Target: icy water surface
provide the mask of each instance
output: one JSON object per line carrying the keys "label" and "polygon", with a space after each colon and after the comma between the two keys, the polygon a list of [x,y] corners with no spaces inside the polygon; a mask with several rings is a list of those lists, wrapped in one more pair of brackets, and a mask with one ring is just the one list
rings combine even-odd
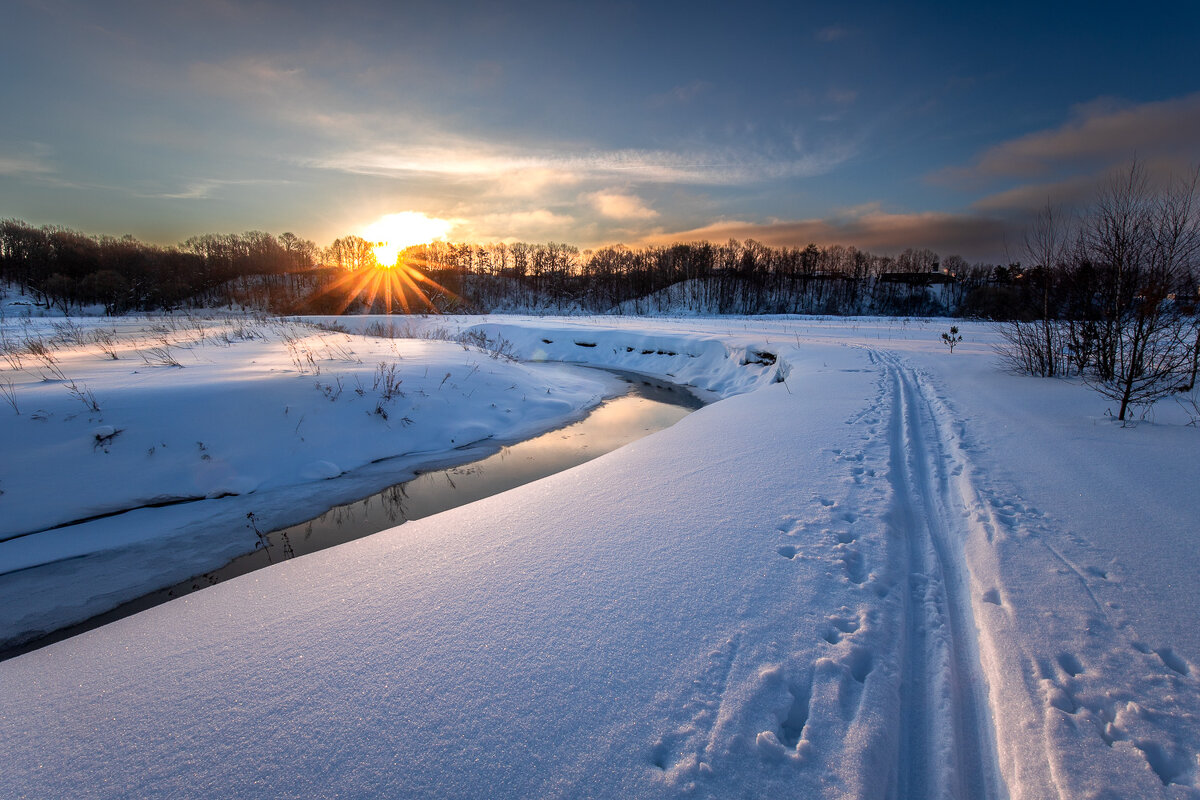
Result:
{"label": "icy water surface", "polygon": [[628,394],[606,400],[581,421],[504,448],[488,457],[454,467],[427,472],[352,503],[336,506],[314,519],[276,531],[259,533],[262,548],[238,557],[221,568],[140,597],[93,618],[0,653],[0,659],[11,657],[95,628],[181,596],[286,559],[311,553],[487,497],[576,466],[669,426],[704,404],[687,389],[644,376],[617,372],[618,377],[630,384]]}
{"label": "icy water surface", "polygon": [[[671,425],[703,404],[685,389],[642,376],[626,373],[619,376],[630,384],[629,394],[605,401],[580,422],[504,448],[487,458],[447,469],[426,472],[354,503],[336,506],[315,519],[261,536],[268,543],[266,552],[259,550],[233,561],[226,570],[244,560],[256,562],[256,568],[275,560],[309,553],[487,497],[583,463]],[[218,578],[231,577],[217,572]]]}

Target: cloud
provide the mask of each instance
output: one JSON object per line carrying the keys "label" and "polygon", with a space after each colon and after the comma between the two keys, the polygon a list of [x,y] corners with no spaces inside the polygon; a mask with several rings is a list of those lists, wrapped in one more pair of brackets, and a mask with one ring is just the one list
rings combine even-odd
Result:
{"label": "cloud", "polygon": [[815,32],[814,36],[818,41],[825,42],[831,42],[839,40],[849,35],[852,31],[842,26],[838,25],[835,25],[822,28]]}
{"label": "cloud", "polygon": [[[986,195],[971,204],[972,211],[988,214],[1001,214],[1011,219],[1029,218],[1048,203],[1067,211],[1083,212],[1091,206],[1113,179],[1127,174],[1132,163],[1130,159],[1108,168],[1054,180],[1025,183]],[[1167,189],[1181,179],[1187,179],[1195,168],[1195,162],[1187,163],[1168,157],[1146,159],[1139,157],[1136,162],[1144,172],[1151,190]]]}
{"label": "cloud", "polygon": [[487,213],[473,216],[460,222],[463,239],[469,241],[504,241],[562,239],[564,232],[576,225],[576,219],[570,215],[557,213],[548,209],[541,208],[509,212]]}
{"label": "cloud", "polygon": [[41,143],[34,143],[5,147],[0,144],[0,177],[8,177],[16,179],[25,184],[32,184],[59,189],[91,189],[114,190],[114,187],[96,183],[81,182],[63,177],[59,167],[50,158],[51,148]]}
{"label": "cloud", "polygon": [[1143,165],[1153,186],[1165,186],[1178,176],[1189,173],[1200,160],[1200,92],[1168,100],[1129,105],[1107,97],[1073,107],[1068,121],[1054,128],[1036,131],[986,149],[970,165],[947,168],[928,176],[929,181],[969,189],[993,189],[971,203],[971,211],[983,215],[1000,215],[1017,223],[1048,203],[1069,210],[1084,210],[1112,175],[1129,167],[1135,158]]}
{"label": "cloud", "polygon": [[598,213],[607,218],[621,220],[643,220],[655,218],[659,216],[658,212],[646,206],[640,198],[634,195],[609,191],[602,191],[586,196]]}
{"label": "cloud", "polygon": [[[276,157],[300,167],[418,182],[427,187],[440,182],[471,190],[483,197],[533,198],[545,191],[589,183],[592,191],[613,183],[708,186],[737,186],[772,180],[814,177],[831,171],[857,154],[857,140],[842,138],[802,149],[777,142],[747,143],[743,136],[733,145],[676,149],[603,148],[576,142],[548,141],[506,141],[455,132],[455,122],[425,115],[413,108],[361,103],[321,77],[321,72],[272,57],[247,57],[191,65],[189,73],[194,88],[220,99],[234,102],[249,115],[279,129]],[[669,91],[672,102],[687,102],[709,89],[707,82],[695,81]],[[836,93],[835,102],[852,102],[853,93]],[[561,195],[552,199],[556,203],[569,199]]]}
{"label": "cloud", "polygon": [[282,185],[290,182],[281,180],[257,179],[237,179],[233,180],[213,179],[199,179],[186,182],[183,189],[178,190],[144,194],[138,195],[144,197],[166,199],[209,199],[220,189],[227,186],[266,185]]}
{"label": "cloud", "polygon": [[703,152],[677,152],[630,149],[614,150],[554,150],[497,146],[482,142],[461,141],[451,146],[439,144],[383,145],[332,153],[322,157],[302,159],[305,166],[362,174],[393,176],[424,174],[463,179],[516,179],[531,172],[559,182],[620,177],[629,181],[666,184],[735,185],[780,178],[810,177],[831,171],[854,154],[854,146],[843,142],[824,150],[804,152],[788,157],[728,149]]}
{"label": "cloud", "polygon": [[189,70],[190,77],[196,87],[214,94],[244,98],[251,98],[262,95],[280,96],[284,94],[307,93],[308,89],[303,71],[294,67],[282,67],[265,58],[257,57],[245,57],[215,63],[203,62],[192,64]]}
{"label": "cloud", "polygon": [[0,151],[0,175],[6,176],[37,177],[45,177],[51,175],[57,171],[48,159],[48,148],[39,144],[34,144]]}
{"label": "cloud", "polygon": [[832,102],[838,105],[850,105],[854,103],[858,96],[858,91],[853,89],[842,89],[832,88],[828,90],[827,95]]}
{"label": "cloud", "polygon": [[289,135],[308,133],[334,141],[355,141],[369,138],[379,131],[399,132],[419,130],[424,121],[411,111],[401,114],[363,108],[356,98],[292,62],[261,56],[231,58],[218,62],[195,62],[188,67],[188,79],[193,89],[218,99],[224,107],[231,103],[241,109],[249,121],[264,122]]}
{"label": "cloud", "polygon": [[987,149],[970,166],[950,168],[931,176],[936,182],[967,183],[1000,178],[1029,178],[1061,174],[1066,169],[1108,169],[1131,160],[1135,154],[1140,158],[1171,158],[1183,166],[1200,158],[1200,92],[1175,99],[1131,105],[1105,99],[1073,107],[1070,120],[1058,127],[1028,134]]}
{"label": "cloud", "polygon": [[1103,178],[1091,174],[1054,181],[1024,184],[982,197],[970,205],[974,211],[985,213],[1027,213],[1043,207],[1047,204],[1070,208],[1080,208],[1086,206],[1095,196]]}
{"label": "cloud", "polygon": [[1014,236],[1010,224],[1003,219],[975,214],[955,214],[939,212],[905,213],[889,213],[872,204],[845,210],[833,217],[795,220],[773,220],[763,223],[734,220],[723,220],[697,228],[645,237],[641,244],[659,244],[684,241],[724,241],[730,239],[753,239],[772,246],[803,246],[811,242],[824,246],[842,244],[878,253],[896,253],[908,248],[929,247],[943,254],[958,253],[971,260],[997,261],[1005,258],[1006,244]]}

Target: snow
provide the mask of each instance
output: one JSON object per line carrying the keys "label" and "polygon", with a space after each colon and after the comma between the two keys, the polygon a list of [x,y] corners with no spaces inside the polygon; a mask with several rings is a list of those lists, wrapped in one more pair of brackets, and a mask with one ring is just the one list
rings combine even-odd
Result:
{"label": "snow", "polygon": [[[62,318],[67,316],[58,306],[48,307],[39,303],[36,298],[21,291],[16,284],[0,279],[0,320],[28,319],[33,318]],[[74,305],[71,310],[82,316],[98,316],[104,313],[103,304],[91,304],[83,306]]]}
{"label": "snow", "polygon": [[[463,460],[558,425],[622,387],[600,373],[559,366],[535,369],[451,342],[419,339],[389,340],[325,331],[293,322],[171,317],[158,319],[15,324],[8,327],[10,342],[43,342],[53,362],[26,353],[0,373],[0,384],[11,384],[15,403],[0,412],[0,437],[20,458],[0,461],[0,635],[0,643],[79,621],[152,590],[196,576],[254,548],[258,539],[245,515],[253,512],[260,531],[308,520],[334,503],[371,493],[437,460]],[[113,359],[93,339],[96,331],[111,333]],[[90,392],[94,406],[79,400]]]}
{"label": "snow", "polygon": [[[1105,415],[1107,402],[1077,382],[1016,377],[997,370],[992,330],[956,321],[966,340],[950,354],[938,339],[948,321],[788,318],[688,319],[495,317],[413,320],[411,333],[469,329],[533,363],[512,364],[444,343],[397,340],[407,388],[427,363],[432,380],[478,362],[474,395],[459,376],[454,405],[475,437],[500,430],[469,402],[501,398],[509,379],[567,396],[542,417],[574,415],[605,391],[602,384],[554,362],[574,361],[641,371],[696,386],[721,400],[647,438],[550,478],[341,546],[267,568],[0,664],[0,733],[7,745],[0,795],[13,796],[796,797],[1200,797],[1200,579],[1196,573],[1197,431],[1167,405],[1150,421],[1124,428]],[[90,377],[105,418],[19,423],[79,430],[53,445],[31,437],[18,447],[71,473],[92,451],[100,425],[113,427],[112,457],[159,404],[139,398],[157,386],[173,407],[200,392],[211,405],[248,382],[237,415],[219,417],[201,433],[230,455],[231,473],[269,488],[276,469],[288,475],[291,499],[366,461],[371,429],[302,447],[255,416],[257,406],[278,406],[293,380],[331,408],[309,376],[258,374],[262,363],[288,366],[278,344],[254,340],[154,373],[154,380],[128,381],[128,411],[116,412],[119,381]],[[350,336],[364,378],[387,341]],[[46,489],[11,492],[7,465],[0,502],[46,506]],[[202,489],[171,470],[124,483],[174,482],[172,492]],[[189,444],[202,416],[176,414],[171,433]],[[337,424],[377,423],[360,409]],[[445,451],[449,427],[423,445]],[[191,505],[134,512],[169,516]],[[204,500],[214,510],[240,498]],[[221,422],[242,426],[222,440]]]}

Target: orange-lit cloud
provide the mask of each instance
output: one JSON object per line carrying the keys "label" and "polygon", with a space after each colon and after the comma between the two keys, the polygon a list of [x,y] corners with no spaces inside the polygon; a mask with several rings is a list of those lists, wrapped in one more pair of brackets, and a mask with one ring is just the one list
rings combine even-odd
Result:
{"label": "orange-lit cloud", "polygon": [[998,260],[1004,258],[1008,242],[1013,240],[1010,225],[1002,219],[980,215],[931,212],[917,213],[888,213],[873,205],[845,211],[841,216],[821,219],[778,220],[761,223],[727,220],[687,230],[660,233],[645,237],[639,244],[663,244],[672,242],[741,240],[752,239],[773,246],[804,246],[811,242],[823,246],[840,244],[880,253],[895,253],[908,248],[929,247],[943,254],[958,253],[971,260]]}
{"label": "orange-lit cloud", "polygon": [[660,213],[645,205],[641,198],[631,194],[612,191],[602,191],[589,194],[587,198],[598,213],[607,218],[619,220],[646,220],[658,217]]}
{"label": "orange-lit cloud", "polygon": [[987,179],[1043,177],[1071,168],[1098,169],[1129,162],[1131,158],[1171,159],[1183,166],[1200,158],[1200,92],[1169,100],[1132,105],[1103,100],[1074,107],[1071,120],[1056,128],[1034,132],[989,148],[970,166],[945,169],[933,175],[934,180],[951,183],[972,183]]}
{"label": "orange-lit cloud", "polygon": [[[1071,176],[1056,180],[1026,183],[981,197],[970,206],[973,211],[985,214],[1019,215],[1034,212],[1048,203],[1069,210],[1084,211],[1096,199],[1103,188],[1114,175],[1127,171],[1133,162],[1131,158],[1109,167],[1084,174]],[[1195,166],[1169,157],[1145,159],[1139,157],[1137,161],[1143,169],[1152,188],[1166,187],[1179,178],[1187,176]]]}

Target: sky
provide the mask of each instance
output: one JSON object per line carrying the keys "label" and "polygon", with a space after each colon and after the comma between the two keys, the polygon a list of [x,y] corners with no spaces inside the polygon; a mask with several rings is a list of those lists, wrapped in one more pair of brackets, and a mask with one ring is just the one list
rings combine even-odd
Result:
{"label": "sky", "polygon": [[1129,3],[637,2],[574,3],[141,1],[5,0],[0,97],[0,217],[168,244],[209,232],[290,231],[324,246],[339,236],[362,233],[382,216],[412,212],[432,219],[451,241],[558,241],[585,248],[748,237],[771,245],[846,244],[885,254],[920,246],[978,261],[1015,260],[1029,216],[1044,205],[1084,208],[1102,181],[1137,158],[1157,180],[1179,177],[1200,163],[1200,3]]}

